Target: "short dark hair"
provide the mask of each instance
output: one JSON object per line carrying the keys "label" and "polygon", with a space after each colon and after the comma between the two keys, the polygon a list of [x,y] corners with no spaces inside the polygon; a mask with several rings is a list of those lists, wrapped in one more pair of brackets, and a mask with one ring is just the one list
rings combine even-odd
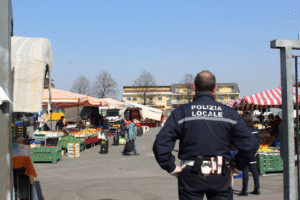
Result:
{"label": "short dark hair", "polygon": [[210,71],[204,70],[196,75],[194,83],[195,83],[195,88],[196,86],[197,91],[202,92],[213,92],[216,84],[216,80],[215,77]]}
{"label": "short dark hair", "polygon": [[242,117],[245,122],[246,126],[250,127],[254,127],[254,125],[252,117],[250,113],[248,112],[244,112],[242,116]]}

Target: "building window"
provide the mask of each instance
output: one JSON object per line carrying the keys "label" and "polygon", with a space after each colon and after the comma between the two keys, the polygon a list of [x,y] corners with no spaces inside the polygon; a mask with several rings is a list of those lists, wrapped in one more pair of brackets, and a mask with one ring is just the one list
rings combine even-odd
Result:
{"label": "building window", "polygon": [[133,97],[132,99],[133,101],[137,101],[137,97]]}
{"label": "building window", "polygon": [[179,101],[180,101],[180,96],[176,96],[176,100]]}
{"label": "building window", "polygon": [[175,88],[175,93],[180,93],[180,88]]}
{"label": "building window", "polygon": [[162,96],[159,96],[157,97],[159,101],[162,101]]}
{"label": "building window", "polygon": [[237,98],[235,96],[231,96],[231,100],[233,100]]}
{"label": "building window", "polygon": [[127,97],[127,101],[131,101],[131,97]]}
{"label": "building window", "polygon": [[224,96],[220,96],[220,100],[224,100],[225,99]]}
{"label": "building window", "polygon": [[153,97],[149,97],[149,101],[153,101]]}

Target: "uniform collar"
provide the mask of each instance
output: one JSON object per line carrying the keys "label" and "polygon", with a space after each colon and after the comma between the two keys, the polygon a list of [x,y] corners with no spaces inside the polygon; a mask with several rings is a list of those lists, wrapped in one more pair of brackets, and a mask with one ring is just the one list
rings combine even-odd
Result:
{"label": "uniform collar", "polygon": [[213,94],[209,93],[201,92],[199,92],[194,96],[193,101],[196,101],[194,100],[199,99],[203,97],[213,98],[211,99],[215,100],[215,98]]}

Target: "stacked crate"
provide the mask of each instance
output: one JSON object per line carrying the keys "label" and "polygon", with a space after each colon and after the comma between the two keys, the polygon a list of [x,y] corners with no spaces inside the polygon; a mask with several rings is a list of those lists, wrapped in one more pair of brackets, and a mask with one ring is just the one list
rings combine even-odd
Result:
{"label": "stacked crate", "polygon": [[[257,162],[257,166],[259,170],[260,175],[263,175],[267,173],[265,172],[279,172],[283,171],[283,161],[280,155],[280,151],[274,151],[272,152],[260,152],[258,153]],[[271,148],[270,146],[269,148]]]}
{"label": "stacked crate", "polygon": [[67,146],[67,152],[68,150],[67,156],[71,158],[76,158],[80,157],[80,143],[68,143]]}

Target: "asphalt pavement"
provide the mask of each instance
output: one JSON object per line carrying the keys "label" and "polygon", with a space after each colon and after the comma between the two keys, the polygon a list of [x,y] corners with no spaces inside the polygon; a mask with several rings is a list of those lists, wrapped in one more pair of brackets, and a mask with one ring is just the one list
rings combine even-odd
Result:
{"label": "asphalt pavement", "polygon": [[[81,152],[81,158],[69,158],[63,155],[63,159],[56,164],[48,163],[34,163],[38,176],[35,180],[35,184],[38,192],[39,200],[171,200],[178,199],[177,188],[177,179],[173,177],[159,167],[155,160],[152,150],[152,146],[156,135],[161,128],[150,128],[150,130],[136,140],[136,146],[139,156],[122,156],[124,145],[112,146],[112,140],[111,138],[108,154],[100,154],[100,146],[97,145]],[[242,179],[234,179],[234,199],[262,199],[266,200],[271,199],[283,199],[283,173],[271,173],[266,176],[260,176],[261,191],[261,195],[251,195],[243,197],[238,196],[237,193],[241,191]],[[250,174],[249,187],[249,192],[253,190],[253,180]],[[178,147],[178,143],[173,152],[177,158]],[[179,164],[178,158],[175,163]]]}

